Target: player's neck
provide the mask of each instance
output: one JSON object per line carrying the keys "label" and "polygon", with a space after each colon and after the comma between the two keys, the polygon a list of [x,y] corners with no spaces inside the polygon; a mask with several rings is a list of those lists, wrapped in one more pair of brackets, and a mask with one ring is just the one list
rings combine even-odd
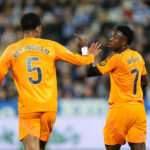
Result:
{"label": "player's neck", "polygon": [[24,34],[24,38],[36,38],[36,36],[35,32],[31,31],[26,32]]}
{"label": "player's neck", "polygon": [[127,48],[128,50],[128,45],[124,46],[117,52],[120,53],[126,50]]}

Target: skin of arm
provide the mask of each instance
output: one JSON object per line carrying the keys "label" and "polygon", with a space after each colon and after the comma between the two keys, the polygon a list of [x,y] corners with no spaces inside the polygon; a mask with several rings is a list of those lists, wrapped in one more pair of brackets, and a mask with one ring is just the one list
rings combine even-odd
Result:
{"label": "skin of arm", "polygon": [[88,65],[86,67],[86,76],[89,77],[101,76],[102,74],[98,69],[96,66],[92,66],[92,64]]}
{"label": "skin of arm", "polygon": [[[87,65],[86,66],[86,76],[89,77],[99,76],[102,75],[101,73],[96,66],[94,66],[91,64]],[[77,34],[74,34],[74,35],[78,40],[78,46],[81,50],[82,47],[87,47],[88,46],[88,42],[87,39],[81,37]],[[90,53],[91,50],[94,46],[92,43],[91,48],[91,49],[90,48],[88,53]],[[97,45],[99,45],[99,47],[99,49],[101,45],[102,44],[98,44],[98,43],[97,41]],[[99,53],[101,50],[102,49],[100,49]]]}
{"label": "skin of arm", "polygon": [[141,76],[141,86],[143,91],[143,93],[145,89],[148,84],[146,75],[142,75],[144,76]]}

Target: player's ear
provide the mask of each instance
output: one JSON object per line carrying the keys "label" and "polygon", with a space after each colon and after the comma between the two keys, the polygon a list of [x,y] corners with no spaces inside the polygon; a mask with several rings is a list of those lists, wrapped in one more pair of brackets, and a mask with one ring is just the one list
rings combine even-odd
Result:
{"label": "player's ear", "polygon": [[122,46],[126,46],[127,44],[127,40],[123,40],[122,42]]}
{"label": "player's ear", "polygon": [[35,30],[36,37],[40,37],[41,33],[41,26],[40,25],[36,27]]}

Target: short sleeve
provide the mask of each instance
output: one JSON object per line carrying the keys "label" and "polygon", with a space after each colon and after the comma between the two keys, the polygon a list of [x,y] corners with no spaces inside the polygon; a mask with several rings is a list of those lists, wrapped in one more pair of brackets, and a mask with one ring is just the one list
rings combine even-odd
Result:
{"label": "short sleeve", "polygon": [[143,76],[147,74],[147,71],[145,66],[145,62],[142,56],[140,54],[141,57],[142,65],[141,69],[142,67],[142,74],[141,75]]}
{"label": "short sleeve", "polygon": [[142,73],[142,76],[146,75],[147,73],[145,65],[144,65]]}
{"label": "short sleeve", "polygon": [[119,57],[120,59],[119,54],[115,54],[115,55],[107,57],[106,59],[97,65],[97,67],[102,74],[107,74],[105,73],[111,72],[117,68],[117,64],[119,61]]}

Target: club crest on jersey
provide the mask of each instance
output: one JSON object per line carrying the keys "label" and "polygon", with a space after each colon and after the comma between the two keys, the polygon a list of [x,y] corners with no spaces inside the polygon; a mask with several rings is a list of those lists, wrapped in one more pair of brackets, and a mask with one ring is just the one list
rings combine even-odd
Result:
{"label": "club crest on jersey", "polygon": [[101,66],[105,66],[107,63],[107,59],[106,59],[99,64]]}
{"label": "club crest on jersey", "polygon": [[108,60],[113,56],[115,55],[113,54],[109,56],[103,61],[98,65],[103,66],[105,66],[106,65]]}

